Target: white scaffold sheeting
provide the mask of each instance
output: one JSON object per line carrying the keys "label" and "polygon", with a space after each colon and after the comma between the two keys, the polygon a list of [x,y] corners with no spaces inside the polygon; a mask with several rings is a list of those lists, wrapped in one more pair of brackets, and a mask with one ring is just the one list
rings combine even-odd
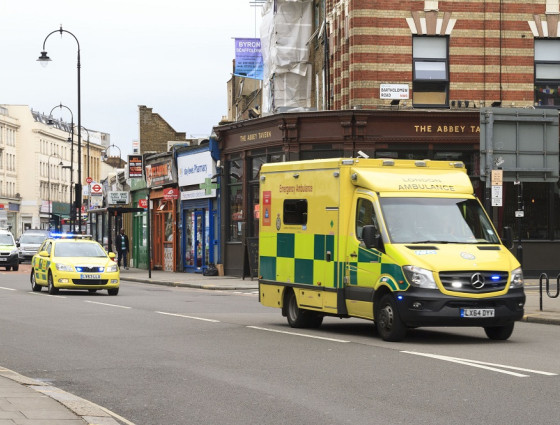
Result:
{"label": "white scaffold sheeting", "polygon": [[309,48],[308,41],[312,34],[313,1],[309,0],[268,0],[264,7],[260,31],[264,67],[263,90],[263,115],[270,114],[280,110],[295,108],[310,108],[311,74],[311,66],[309,62]]}

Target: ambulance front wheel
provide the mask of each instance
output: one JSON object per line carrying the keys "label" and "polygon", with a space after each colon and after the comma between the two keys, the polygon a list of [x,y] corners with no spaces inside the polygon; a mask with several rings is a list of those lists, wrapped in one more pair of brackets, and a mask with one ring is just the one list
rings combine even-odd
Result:
{"label": "ambulance front wheel", "polygon": [[298,306],[296,297],[294,292],[291,289],[286,296],[286,314],[289,325],[294,328],[318,328],[322,324],[323,316],[315,312],[301,309]]}
{"label": "ambulance front wheel", "polygon": [[511,336],[514,329],[514,321],[506,325],[491,327],[484,327],[485,332],[488,338],[494,340],[507,340]]}
{"label": "ambulance front wheel", "polygon": [[374,317],[375,323],[379,334],[383,340],[392,342],[401,341],[406,335],[407,329],[406,327],[400,318],[397,308],[395,300],[392,294],[388,293],[381,297],[376,309]]}

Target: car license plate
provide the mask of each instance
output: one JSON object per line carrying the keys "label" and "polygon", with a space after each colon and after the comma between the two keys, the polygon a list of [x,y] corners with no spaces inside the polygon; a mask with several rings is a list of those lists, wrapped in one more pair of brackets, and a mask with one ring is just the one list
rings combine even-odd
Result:
{"label": "car license plate", "polygon": [[97,274],[81,274],[80,277],[82,279],[100,279],[101,277],[101,275]]}
{"label": "car license plate", "polygon": [[494,317],[495,315],[495,309],[480,309],[466,308],[460,310],[461,317],[470,318],[481,318]]}
{"label": "car license plate", "polygon": [[7,261],[7,258],[3,257],[0,257],[0,261]]}

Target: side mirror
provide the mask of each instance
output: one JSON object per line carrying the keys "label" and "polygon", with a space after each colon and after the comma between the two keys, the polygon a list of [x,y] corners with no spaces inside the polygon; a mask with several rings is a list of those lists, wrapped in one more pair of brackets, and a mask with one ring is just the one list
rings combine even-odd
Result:
{"label": "side mirror", "polygon": [[108,255],[110,259],[114,261],[116,257],[116,254],[113,252],[109,252]]}
{"label": "side mirror", "polygon": [[39,251],[39,256],[44,257],[48,257],[49,255],[47,251],[41,251],[40,253]]}
{"label": "side mirror", "polygon": [[503,229],[503,234],[502,241],[505,247],[509,249],[513,249],[513,232],[511,227],[505,226]]}
{"label": "side mirror", "polygon": [[16,245],[19,249],[20,245],[20,242],[18,241],[20,240],[16,241]]}
{"label": "side mirror", "polygon": [[380,251],[383,251],[383,244],[381,236],[374,225],[365,225],[362,230],[362,239],[366,247],[366,248],[370,249],[374,248]]}

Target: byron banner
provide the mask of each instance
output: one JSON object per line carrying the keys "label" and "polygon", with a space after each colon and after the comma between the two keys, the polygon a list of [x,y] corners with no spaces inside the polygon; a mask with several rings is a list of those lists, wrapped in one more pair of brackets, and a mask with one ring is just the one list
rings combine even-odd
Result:
{"label": "byron banner", "polygon": [[238,76],[262,80],[263,78],[263,61],[261,51],[261,42],[259,38],[235,38],[235,69],[234,74]]}

